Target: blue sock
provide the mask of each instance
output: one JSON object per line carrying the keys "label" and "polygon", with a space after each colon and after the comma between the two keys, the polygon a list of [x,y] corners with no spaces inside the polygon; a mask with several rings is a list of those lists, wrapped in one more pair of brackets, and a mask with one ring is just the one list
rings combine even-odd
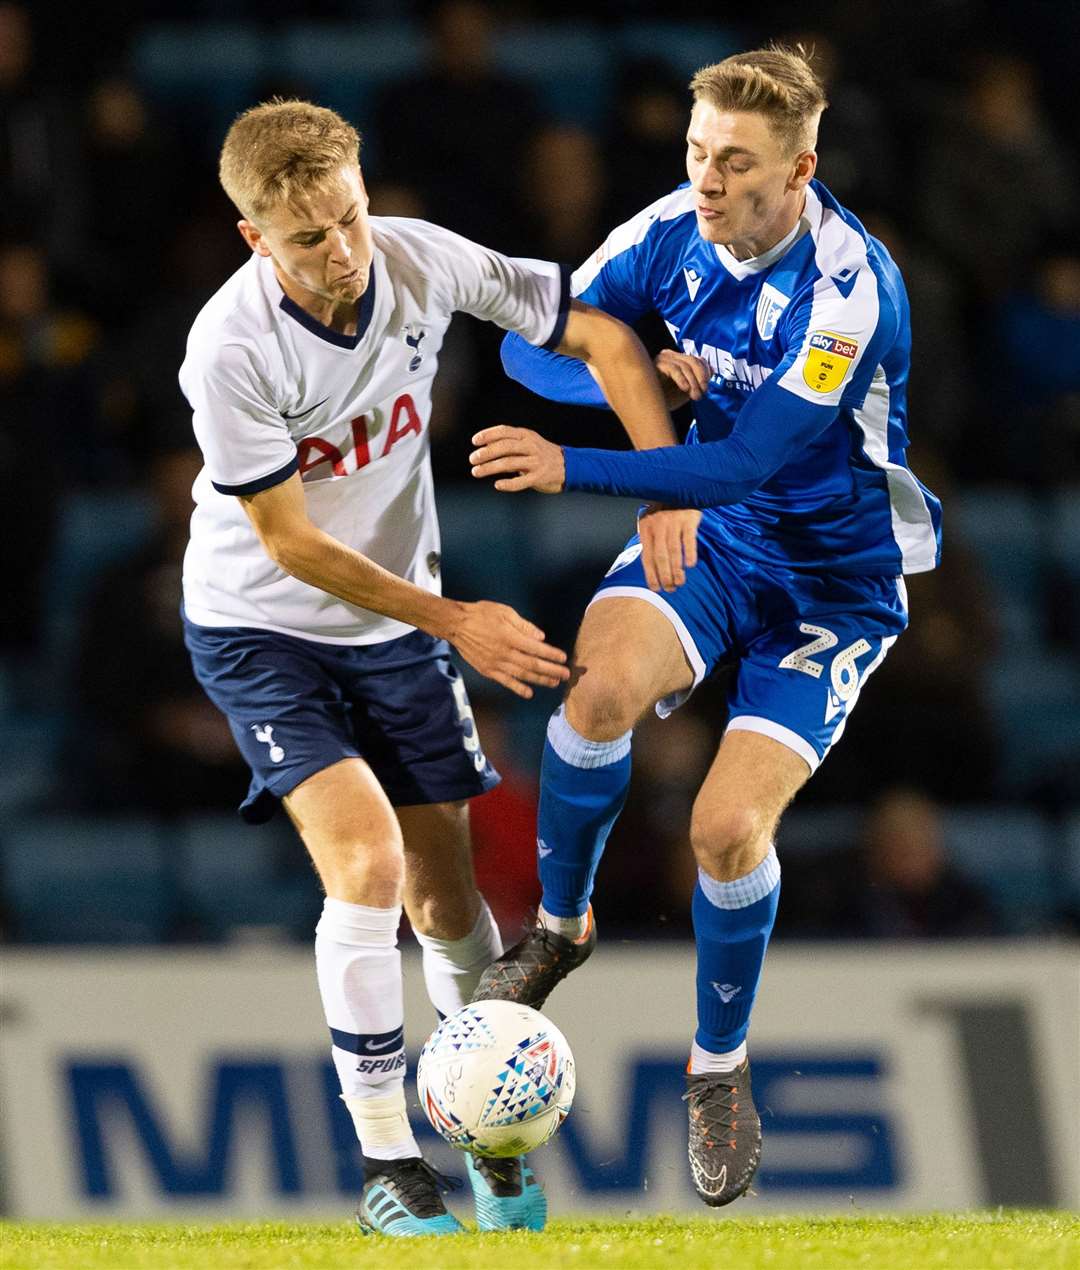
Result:
{"label": "blue sock", "polygon": [[695,1039],[701,1048],[712,1053],[727,1053],[744,1041],[778,904],[780,885],[780,864],[772,846],[768,855],[750,874],[731,882],[719,882],[700,870],[691,905],[697,950],[697,984],[698,1026]]}
{"label": "blue sock", "polygon": [[593,742],[581,737],[566,720],[562,706],[549,721],[542,763],[538,826],[538,871],[543,890],[542,907],[554,917],[576,918],[587,911],[595,875],[609,832],[625,802],[630,776],[630,731],[613,741]]}

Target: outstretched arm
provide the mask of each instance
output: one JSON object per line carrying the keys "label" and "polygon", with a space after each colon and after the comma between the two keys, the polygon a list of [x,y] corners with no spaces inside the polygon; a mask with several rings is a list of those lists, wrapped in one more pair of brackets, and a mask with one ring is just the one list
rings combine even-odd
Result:
{"label": "outstretched arm", "polygon": [[[537,362],[556,389],[544,395],[576,399],[586,404],[610,404],[616,411],[634,445],[638,450],[678,444],[668,411],[668,404],[677,404],[686,397],[670,397],[671,379],[658,380],[656,371],[636,335],[620,321],[597,309],[573,300],[557,355],[536,348],[521,354],[524,361]],[[698,514],[685,510],[670,511],[656,506],[638,520],[643,551],[642,560],[648,585],[654,590],[673,590],[685,582],[685,568],[695,565]],[[696,388],[697,382],[682,367],[678,368]],[[707,374],[702,368],[694,366],[698,379]],[[562,390],[569,385],[577,385],[570,394]]]}
{"label": "outstretched arm", "polygon": [[770,380],[755,391],[744,405],[732,433],[724,440],[688,446],[669,446],[630,453],[556,446],[524,429],[487,429],[472,439],[478,447],[470,457],[475,476],[497,476],[496,488],[510,492],[530,488],[546,492],[577,490],[650,499],[680,507],[702,508],[741,501],[836,419],[836,406],[811,403],[789,392]]}
{"label": "outstretched arm", "polygon": [[573,299],[557,352],[579,361],[594,380],[604,399],[617,414],[633,444],[639,449],[678,444],[677,438],[652,361],[637,335],[620,320],[594,307]]}
{"label": "outstretched arm", "polygon": [[[503,366],[508,376],[540,396],[562,403],[604,409],[610,408],[598,381],[588,365],[579,360],[532,345],[515,333],[508,333],[502,342],[501,355]],[[668,409],[675,409],[690,400],[698,400],[707,392],[710,370],[702,358],[663,348],[654,361]]]}
{"label": "outstretched arm", "polygon": [[486,601],[466,603],[435,595],[394,574],[318,528],[308,517],[301,479],[295,473],[280,484],[239,499],[266,552],[280,568],[301,581],[368,610],[385,614],[449,641],[472,667],[525,699],[533,696],[530,684],[553,687],[568,679],[565,653],[545,643],[543,632],[507,606]]}
{"label": "outstretched arm", "polygon": [[564,488],[616,495],[629,495],[658,500],[677,506],[702,508],[741,502],[834,421],[837,407],[808,402],[768,382],[755,391],[743,406],[731,435],[719,441],[626,454],[595,449],[566,449],[565,456]]}

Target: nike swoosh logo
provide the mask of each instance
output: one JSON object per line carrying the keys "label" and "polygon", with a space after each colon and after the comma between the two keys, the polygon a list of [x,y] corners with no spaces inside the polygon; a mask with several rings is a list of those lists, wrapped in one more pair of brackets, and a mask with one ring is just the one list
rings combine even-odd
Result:
{"label": "nike swoosh logo", "polygon": [[309,414],[327,401],[329,398],[325,398],[306,410],[295,414],[288,414],[284,412],[280,412],[282,416],[285,420],[293,420],[302,418]]}
{"label": "nike swoosh logo", "polygon": [[398,1033],[388,1041],[379,1044],[375,1044],[369,1039],[365,1044],[364,1048],[369,1051],[377,1051],[387,1049],[393,1046],[400,1046],[402,1042],[402,1036]]}
{"label": "nike swoosh logo", "polygon": [[725,1163],[718,1174],[712,1175],[701,1169],[697,1170],[699,1180],[703,1185],[703,1189],[712,1196],[720,1195],[725,1189],[727,1182],[727,1167]]}
{"label": "nike swoosh logo", "polygon": [[850,276],[843,278],[836,276],[831,276],[831,280],[837,288],[842,297],[846,299],[850,296],[858,276],[859,270],[855,270]]}

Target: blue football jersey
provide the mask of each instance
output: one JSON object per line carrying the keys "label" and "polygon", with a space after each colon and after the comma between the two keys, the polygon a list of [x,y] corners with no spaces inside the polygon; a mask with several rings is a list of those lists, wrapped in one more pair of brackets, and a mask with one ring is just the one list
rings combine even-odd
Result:
{"label": "blue football jersey", "polygon": [[[660,314],[677,348],[705,359],[712,372],[707,394],[694,405],[695,423],[686,443],[698,452],[662,450],[633,454],[567,449],[567,487],[630,494],[703,508],[743,555],[773,564],[877,575],[921,572],[935,567],[940,553],[940,504],[907,467],[906,389],[910,356],[910,313],[902,277],[886,249],[818,181],[812,181],[800,221],[785,239],[757,258],[739,261],[725,247],[705,241],[697,231],[694,191],[682,186],[613,231],[597,253],[572,275],[571,294],[632,324],[651,309]],[[516,376],[548,396],[554,355],[529,353],[527,369]]]}

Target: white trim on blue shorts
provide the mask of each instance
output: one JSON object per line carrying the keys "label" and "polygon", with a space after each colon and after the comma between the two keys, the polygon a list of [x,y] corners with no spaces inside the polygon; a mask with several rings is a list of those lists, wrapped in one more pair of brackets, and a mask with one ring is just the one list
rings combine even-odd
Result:
{"label": "white trim on blue shorts", "polygon": [[630,598],[644,600],[660,611],[672,625],[694,674],[694,681],[689,688],[670,695],[657,702],[655,707],[658,717],[665,718],[686,701],[705,676],[706,665],[689,630],[676,610],[660,595],[646,588],[629,586],[603,587],[591,599],[586,610],[599,601],[607,597]]}
{"label": "white trim on blue shorts", "polygon": [[806,739],[787,727],[772,720],[757,716],[741,715],[729,720],[726,731],[748,731],[767,736],[790,749],[808,764],[811,774],[817,769],[821,760],[813,746]]}

